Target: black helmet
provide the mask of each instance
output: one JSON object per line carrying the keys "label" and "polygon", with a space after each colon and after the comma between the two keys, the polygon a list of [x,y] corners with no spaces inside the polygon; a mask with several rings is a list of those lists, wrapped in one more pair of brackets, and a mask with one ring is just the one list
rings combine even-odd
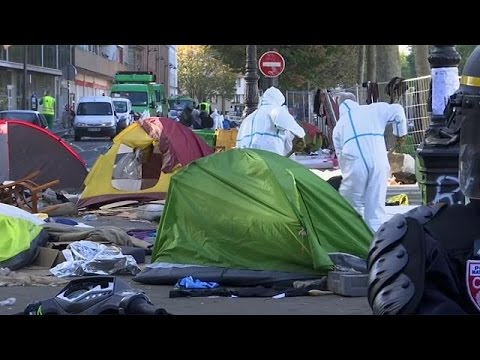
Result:
{"label": "black helmet", "polygon": [[457,97],[456,105],[461,107],[461,111],[456,111],[454,125],[459,127],[460,131],[459,166],[459,179],[460,187],[464,195],[471,198],[480,198],[480,92],[480,46],[477,46],[467,60],[460,81],[460,87],[456,93]]}

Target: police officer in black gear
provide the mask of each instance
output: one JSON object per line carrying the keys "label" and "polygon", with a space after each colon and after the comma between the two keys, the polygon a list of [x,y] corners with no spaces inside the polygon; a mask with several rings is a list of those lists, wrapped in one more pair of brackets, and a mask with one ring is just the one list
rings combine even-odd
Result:
{"label": "police officer in black gear", "polygon": [[404,214],[398,214],[381,226],[375,235],[368,256],[369,281],[368,292],[368,300],[374,314],[380,315],[395,314],[480,314],[480,45],[473,52],[466,63],[457,92],[451,96],[444,113],[448,123],[442,131],[449,144],[459,143],[459,182],[461,191],[470,201],[467,205],[439,203],[432,205],[420,206]]}

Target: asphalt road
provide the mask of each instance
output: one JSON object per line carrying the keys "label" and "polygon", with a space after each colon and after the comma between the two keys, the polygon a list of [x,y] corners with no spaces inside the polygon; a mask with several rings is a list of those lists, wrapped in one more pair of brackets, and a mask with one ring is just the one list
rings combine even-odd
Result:
{"label": "asphalt road", "polygon": [[108,138],[90,138],[86,137],[79,141],[74,141],[72,136],[68,135],[64,135],[63,139],[69,143],[72,147],[86,162],[88,169],[91,169],[97,158],[108,150],[112,143],[112,141]]}
{"label": "asphalt road", "polygon": [[[176,315],[372,315],[366,297],[343,297],[335,295],[288,297],[279,299],[267,298],[238,298],[216,297],[169,298],[169,293],[173,286],[144,285],[132,280],[132,276],[120,276],[134,288],[143,290],[155,306],[164,308],[170,313]],[[50,298],[59,293],[63,286],[14,286],[0,288],[0,301],[13,296],[17,302],[12,306],[0,306],[0,315],[12,315],[23,311],[29,303]],[[47,274],[45,269],[40,273]]]}

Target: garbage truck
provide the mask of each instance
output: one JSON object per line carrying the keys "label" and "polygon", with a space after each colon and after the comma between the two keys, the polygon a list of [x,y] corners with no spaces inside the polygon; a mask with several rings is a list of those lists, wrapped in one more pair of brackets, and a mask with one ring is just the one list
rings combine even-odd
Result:
{"label": "garbage truck", "polygon": [[156,84],[156,75],[151,72],[142,72],[122,71],[115,73],[110,95],[113,99],[117,97],[123,98],[127,98],[131,101],[133,111],[138,114],[142,114],[146,112],[151,116],[156,116],[158,112],[163,116],[168,116],[168,105],[165,96],[163,84]]}

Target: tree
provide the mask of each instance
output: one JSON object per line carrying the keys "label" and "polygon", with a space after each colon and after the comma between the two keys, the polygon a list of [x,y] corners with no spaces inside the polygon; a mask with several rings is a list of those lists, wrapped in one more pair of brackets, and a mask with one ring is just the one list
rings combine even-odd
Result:
{"label": "tree", "polygon": [[179,86],[182,91],[199,102],[209,100],[212,96],[217,95],[230,99],[232,98],[235,92],[235,86],[236,74],[229,66],[214,58],[204,45],[180,45],[177,50],[178,62],[178,76]]}
{"label": "tree", "polygon": [[398,45],[376,45],[377,72],[377,82],[388,82],[394,77],[398,76],[399,77],[401,76],[400,57],[399,49]]}
{"label": "tree", "polygon": [[[257,45],[257,49],[259,56],[266,51],[276,49],[285,59],[285,70],[279,77],[279,88],[287,90],[303,90],[308,88],[321,87],[334,87],[341,84],[348,85],[356,84],[358,55],[358,46],[342,45]],[[212,55],[240,73],[245,73],[246,45],[210,45],[208,47]]]}
{"label": "tree", "polygon": [[377,77],[376,74],[376,46],[374,45],[367,45],[366,50],[366,75],[365,80],[367,81],[376,82]]}
{"label": "tree", "polygon": [[417,77],[422,76],[430,75],[431,73],[430,65],[428,60],[429,50],[429,45],[413,45],[413,51],[415,67],[415,74]]}
{"label": "tree", "polygon": [[358,52],[357,73],[357,84],[361,84],[364,82],[365,74],[365,65],[366,49],[366,45],[358,45]]}

